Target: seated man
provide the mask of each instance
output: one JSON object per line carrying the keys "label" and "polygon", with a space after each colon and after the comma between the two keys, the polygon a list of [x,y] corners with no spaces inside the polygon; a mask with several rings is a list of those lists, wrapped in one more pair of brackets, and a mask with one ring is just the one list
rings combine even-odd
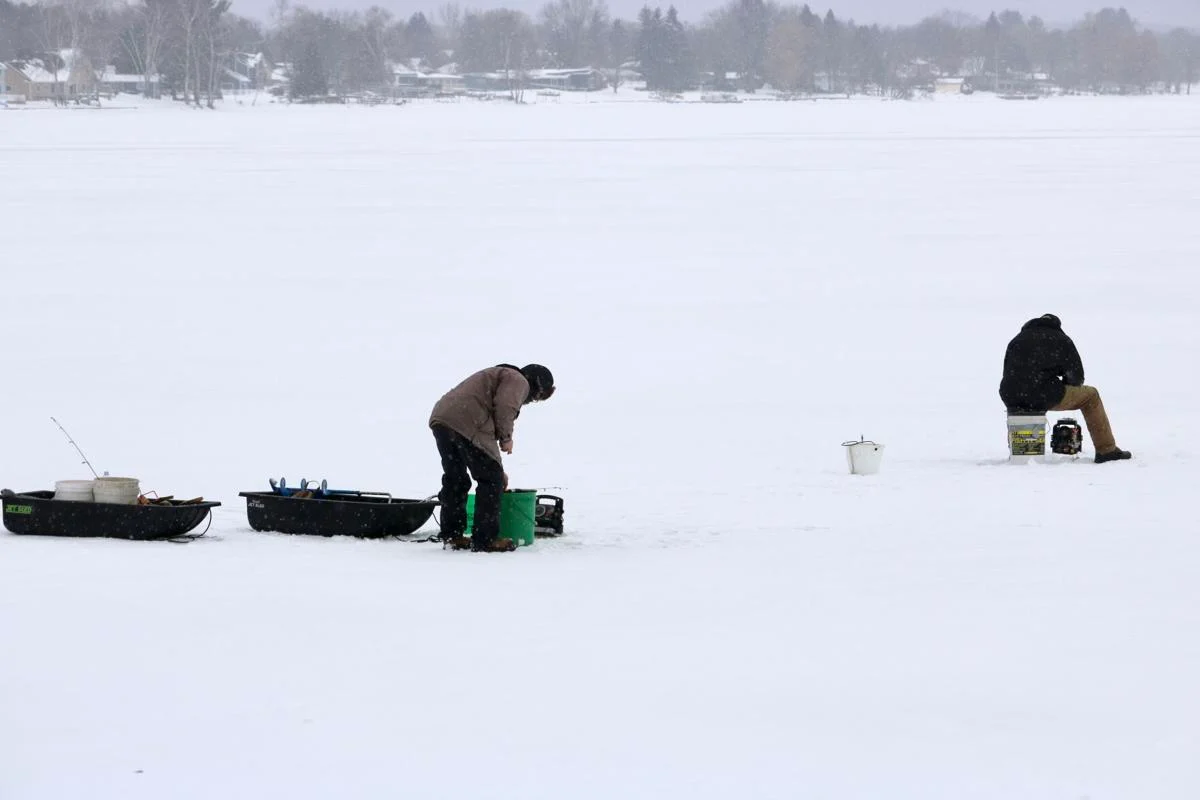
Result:
{"label": "seated man", "polygon": [[1130,459],[1132,454],[1117,447],[1098,389],[1084,385],[1084,371],[1080,356],[1072,340],[1062,331],[1060,319],[1051,313],[1024,323],[1020,333],[1007,345],[1000,396],[1010,414],[1044,414],[1049,410],[1058,411],[1081,410],[1096,453],[1095,463]]}

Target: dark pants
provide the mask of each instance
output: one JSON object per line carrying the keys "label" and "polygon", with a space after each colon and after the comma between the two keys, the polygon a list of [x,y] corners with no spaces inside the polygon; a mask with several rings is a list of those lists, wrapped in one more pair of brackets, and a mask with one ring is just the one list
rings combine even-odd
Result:
{"label": "dark pants", "polygon": [[442,539],[465,535],[467,525],[466,504],[473,476],[477,484],[472,536],[476,547],[495,541],[499,536],[500,505],[503,492],[504,474],[501,464],[471,443],[468,439],[442,425],[433,425],[432,430],[440,456],[443,470],[442,487],[439,496],[441,511],[440,525]]}

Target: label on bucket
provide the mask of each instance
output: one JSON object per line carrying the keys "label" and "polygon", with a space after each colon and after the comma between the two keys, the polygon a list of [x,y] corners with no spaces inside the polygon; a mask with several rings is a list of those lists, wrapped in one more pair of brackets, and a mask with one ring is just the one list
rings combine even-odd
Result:
{"label": "label on bucket", "polygon": [[1039,456],[1045,454],[1045,428],[1018,428],[1010,430],[1010,453],[1014,456]]}
{"label": "label on bucket", "polygon": [[32,514],[32,506],[28,505],[6,504],[4,508],[5,513],[20,515],[28,515]]}

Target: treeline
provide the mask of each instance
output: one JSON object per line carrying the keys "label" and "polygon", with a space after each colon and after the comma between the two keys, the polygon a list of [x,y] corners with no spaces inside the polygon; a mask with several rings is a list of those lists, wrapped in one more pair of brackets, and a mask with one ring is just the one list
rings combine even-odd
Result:
{"label": "treeline", "polygon": [[136,0],[130,5],[114,5],[108,0],[62,0],[32,5],[0,0],[0,62],[48,57],[67,48],[84,54],[93,65],[114,65],[118,72],[161,75],[163,90],[210,103],[224,71],[235,66],[236,54],[263,53],[269,63],[289,63],[294,93],[350,92],[387,85],[394,64],[418,64],[428,69],[450,68],[460,73],[557,67],[597,67],[618,83],[625,74],[638,73],[650,89],[677,91],[706,85],[753,90],[768,84],[784,91],[885,92],[900,90],[943,76],[965,77],[976,89],[989,90],[1009,80],[1045,80],[1070,90],[1103,91],[1187,90],[1200,79],[1200,36],[1189,30],[1152,31],[1141,27],[1124,9],[1102,9],[1066,28],[1050,28],[1041,19],[1006,10],[983,19],[948,13],[909,26],[885,27],[841,19],[833,9],[819,15],[809,7],[752,0],[735,0],[699,21],[683,21],[674,8],[646,7],[635,20],[613,19],[602,0],[554,0],[534,16],[508,9],[466,11],[454,3],[401,20],[384,10],[322,12],[281,2],[267,25],[237,15],[229,0]]}

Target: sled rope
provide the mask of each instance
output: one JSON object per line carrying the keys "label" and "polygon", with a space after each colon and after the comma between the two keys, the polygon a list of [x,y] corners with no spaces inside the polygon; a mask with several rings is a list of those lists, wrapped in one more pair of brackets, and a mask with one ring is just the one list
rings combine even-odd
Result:
{"label": "sled rope", "polygon": [[207,524],[202,532],[195,534],[184,534],[168,538],[165,541],[178,544],[185,544],[190,543],[200,538],[205,537],[211,527],[213,519],[212,509],[209,507],[207,515]]}

